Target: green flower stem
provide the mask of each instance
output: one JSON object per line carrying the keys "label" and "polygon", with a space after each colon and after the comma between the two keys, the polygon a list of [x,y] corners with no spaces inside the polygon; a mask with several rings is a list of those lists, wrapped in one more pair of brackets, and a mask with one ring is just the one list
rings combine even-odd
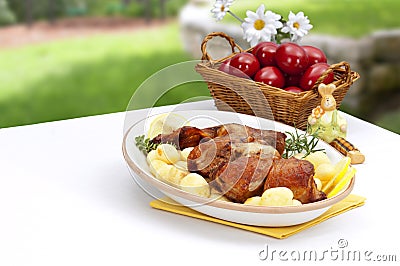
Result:
{"label": "green flower stem", "polygon": [[229,10],[226,12],[228,13],[234,17],[235,18],[242,23],[245,21],[243,20],[237,16],[232,12]]}

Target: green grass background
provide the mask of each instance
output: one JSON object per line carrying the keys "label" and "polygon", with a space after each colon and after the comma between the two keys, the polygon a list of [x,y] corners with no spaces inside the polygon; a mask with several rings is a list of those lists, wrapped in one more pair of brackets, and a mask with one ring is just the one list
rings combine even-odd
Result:
{"label": "green grass background", "polygon": [[[165,26],[138,31],[134,33],[124,33],[109,35],[102,35],[58,41],[10,49],[0,50],[0,127],[6,127],[99,114],[121,111],[125,110],[134,91],[144,80],[159,70],[170,65],[191,59],[182,49],[178,23],[174,22]],[[308,15],[314,25],[313,32],[359,37],[378,29],[400,27],[400,21],[397,13],[400,8],[400,0],[390,0],[371,1],[365,0],[307,0],[253,1],[237,0],[231,10],[243,18],[247,8],[255,11],[260,3],[265,3],[268,8],[285,16],[291,11],[295,12],[302,10]],[[179,102],[197,95],[209,95],[205,84],[191,84],[182,86],[163,97],[158,103],[160,105]],[[394,113],[377,123],[400,133],[400,125],[393,125],[391,119],[399,119],[399,113]],[[227,22],[233,21],[232,18],[226,17]]]}
{"label": "green grass background", "polygon": [[[263,3],[268,11],[270,10],[283,16],[286,20],[290,11],[296,13],[300,11],[304,12],[314,26],[312,32],[359,37],[378,29],[400,27],[400,21],[398,15],[400,8],[400,1],[396,0],[278,0],[253,0],[249,1],[243,0],[237,0],[233,6],[231,6],[231,11],[242,18],[246,17],[246,10],[250,10],[255,11],[259,5]],[[225,21],[234,21],[233,17],[227,16]]]}
{"label": "green grass background", "polygon": [[[137,87],[150,76],[165,67],[191,59],[182,51],[177,23],[162,27],[149,30],[141,30],[133,34],[120,34],[99,36],[60,41],[14,49],[0,51],[0,127],[5,127],[84,116],[121,111],[125,110],[132,95]],[[178,102],[199,92],[204,95],[208,92],[205,85],[199,89],[191,91],[180,89],[180,93],[172,92],[161,99],[158,105]]]}

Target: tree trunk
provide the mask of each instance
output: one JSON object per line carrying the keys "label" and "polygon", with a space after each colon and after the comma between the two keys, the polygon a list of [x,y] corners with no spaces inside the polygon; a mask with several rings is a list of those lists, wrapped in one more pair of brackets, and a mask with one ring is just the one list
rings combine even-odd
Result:
{"label": "tree trunk", "polygon": [[55,18],[55,16],[54,11],[55,13],[54,2],[56,0],[48,0],[48,19],[50,23],[50,24],[54,24]]}
{"label": "tree trunk", "polygon": [[146,23],[150,24],[151,22],[151,0],[146,0],[144,1],[145,3],[145,17]]}
{"label": "tree trunk", "polygon": [[25,9],[26,23],[28,26],[29,28],[32,25],[33,21],[32,6],[33,8],[32,4],[32,0],[25,0]]}
{"label": "tree trunk", "polygon": [[161,17],[162,20],[165,20],[166,16],[166,4],[165,6],[166,0],[160,0]]}
{"label": "tree trunk", "polygon": [[122,4],[126,6],[128,6],[130,4],[131,0],[122,0]]}

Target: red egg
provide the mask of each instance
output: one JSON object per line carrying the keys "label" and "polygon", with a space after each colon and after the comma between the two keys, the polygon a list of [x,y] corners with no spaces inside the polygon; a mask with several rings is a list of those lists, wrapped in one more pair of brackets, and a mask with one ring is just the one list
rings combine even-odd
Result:
{"label": "red egg", "polygon": [[257,72],[260,68],[260,65],[257,59],[253,54],[245,52],[243,52],[235,55],[230,61],[230,65],[238,69],[243,72],[250,77],[253,77]]}
{"label": "red egg", "polygon": [[261,67],[270,66],[276,66],[276,62],[275,58],[276,50],[278,46],[277,44],[270,42],[262,42],[257,45],[253,51],[253,53],[257,58],[259,62]]}
{"label": "red egg", "polygon": [[302,47],[297,44],[293,43],[283,43],[277,48],[275,58],[277,64],[280,69],[286,73],[292,75],[298,75],[306,69],[308,65],[308,57],[306,51]]}
{"label": "red egg", "polygon": [[301,74],[299,75],[285,75],[285,85],[289,87],[290,86],[299,86],[299,84],[300,80],[302,76]]}
{"label": "red egg", "polygon": [[284,88],[285,91],[288,91],[298,93],[302,92],[304,91],[300,88],[295,86],[292,86]]}
{"label": "red egg", "polygon": [[[330,66],[326,63],[318,63],[313,65],[308,68],[307,69],[300,80],[300,87],[304,90],[310,90],[318,79]],[[326,84],[332,83],[334,80],[334,74],[330,73],[322,82]]]}
{"label": "red egg", "polygon": [[276,87],[279,88],[283,88],[285,84],[285,79],[283,73],[276,67],[272,66],[268,66],[259,70],[256,74],[254,78],[255,81],[260,82],[261,82],[270,86]]}
{"label": "red egg", "polygon": [[250,77],[246,75],[246,74],[234,67],[230,65],[230,63],[231,59],[226,59],[218,68],[218,70],[222,71],[228,74],[233,75],[238,77],[250,79]]}
{"label": "red egg", "polygon": [[272,42],[261,42],[259,43],[255,46],[254,46],[252,50],[252,54],[256,56],[256,54],[259,48],[261,48],[265,46],[273,46],[278,47],[278,45],[276,43]]}
{"label": "red egg", "polygon": [[310,66],[317,63],[327,63],[327,58],[323,51],[320,49],[316,47],[312,46],[302,46],[302,47],[306,52],[308,56],[309,60],[309,66]]}

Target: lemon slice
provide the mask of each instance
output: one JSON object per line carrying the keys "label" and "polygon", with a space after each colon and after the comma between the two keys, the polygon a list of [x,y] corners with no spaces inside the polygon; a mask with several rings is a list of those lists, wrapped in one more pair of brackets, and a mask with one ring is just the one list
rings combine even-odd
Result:
{"label": "lemon slice", "polygon": [[328,193],[329,193],[332,188],[335,184],[336,181],[336,185],[341,180],[348,170],[351,162],[351,159],[348,157],[343,157],[334,167],[334,173],[335,173],[332,179],[327,183],[323,186],[322,191],[327,194]]}
{"label": "lemon slice", "polygon": [[329,198],[333,197],[334,196],[340,192],[350,181],[354,176],[356,172],[356,169],[352,167],[351,166],[343,177],[338,183],[327,196]]}
{"label": "lemon slice", "polygon": [[156,116],[150,124],[149,129],[147,133],[148,138],[152,139],[153,138],[160,134],[168,134],[181,127],[188,124],[187,120],[182,116],[177,114],[171,113],[166,113]]}

